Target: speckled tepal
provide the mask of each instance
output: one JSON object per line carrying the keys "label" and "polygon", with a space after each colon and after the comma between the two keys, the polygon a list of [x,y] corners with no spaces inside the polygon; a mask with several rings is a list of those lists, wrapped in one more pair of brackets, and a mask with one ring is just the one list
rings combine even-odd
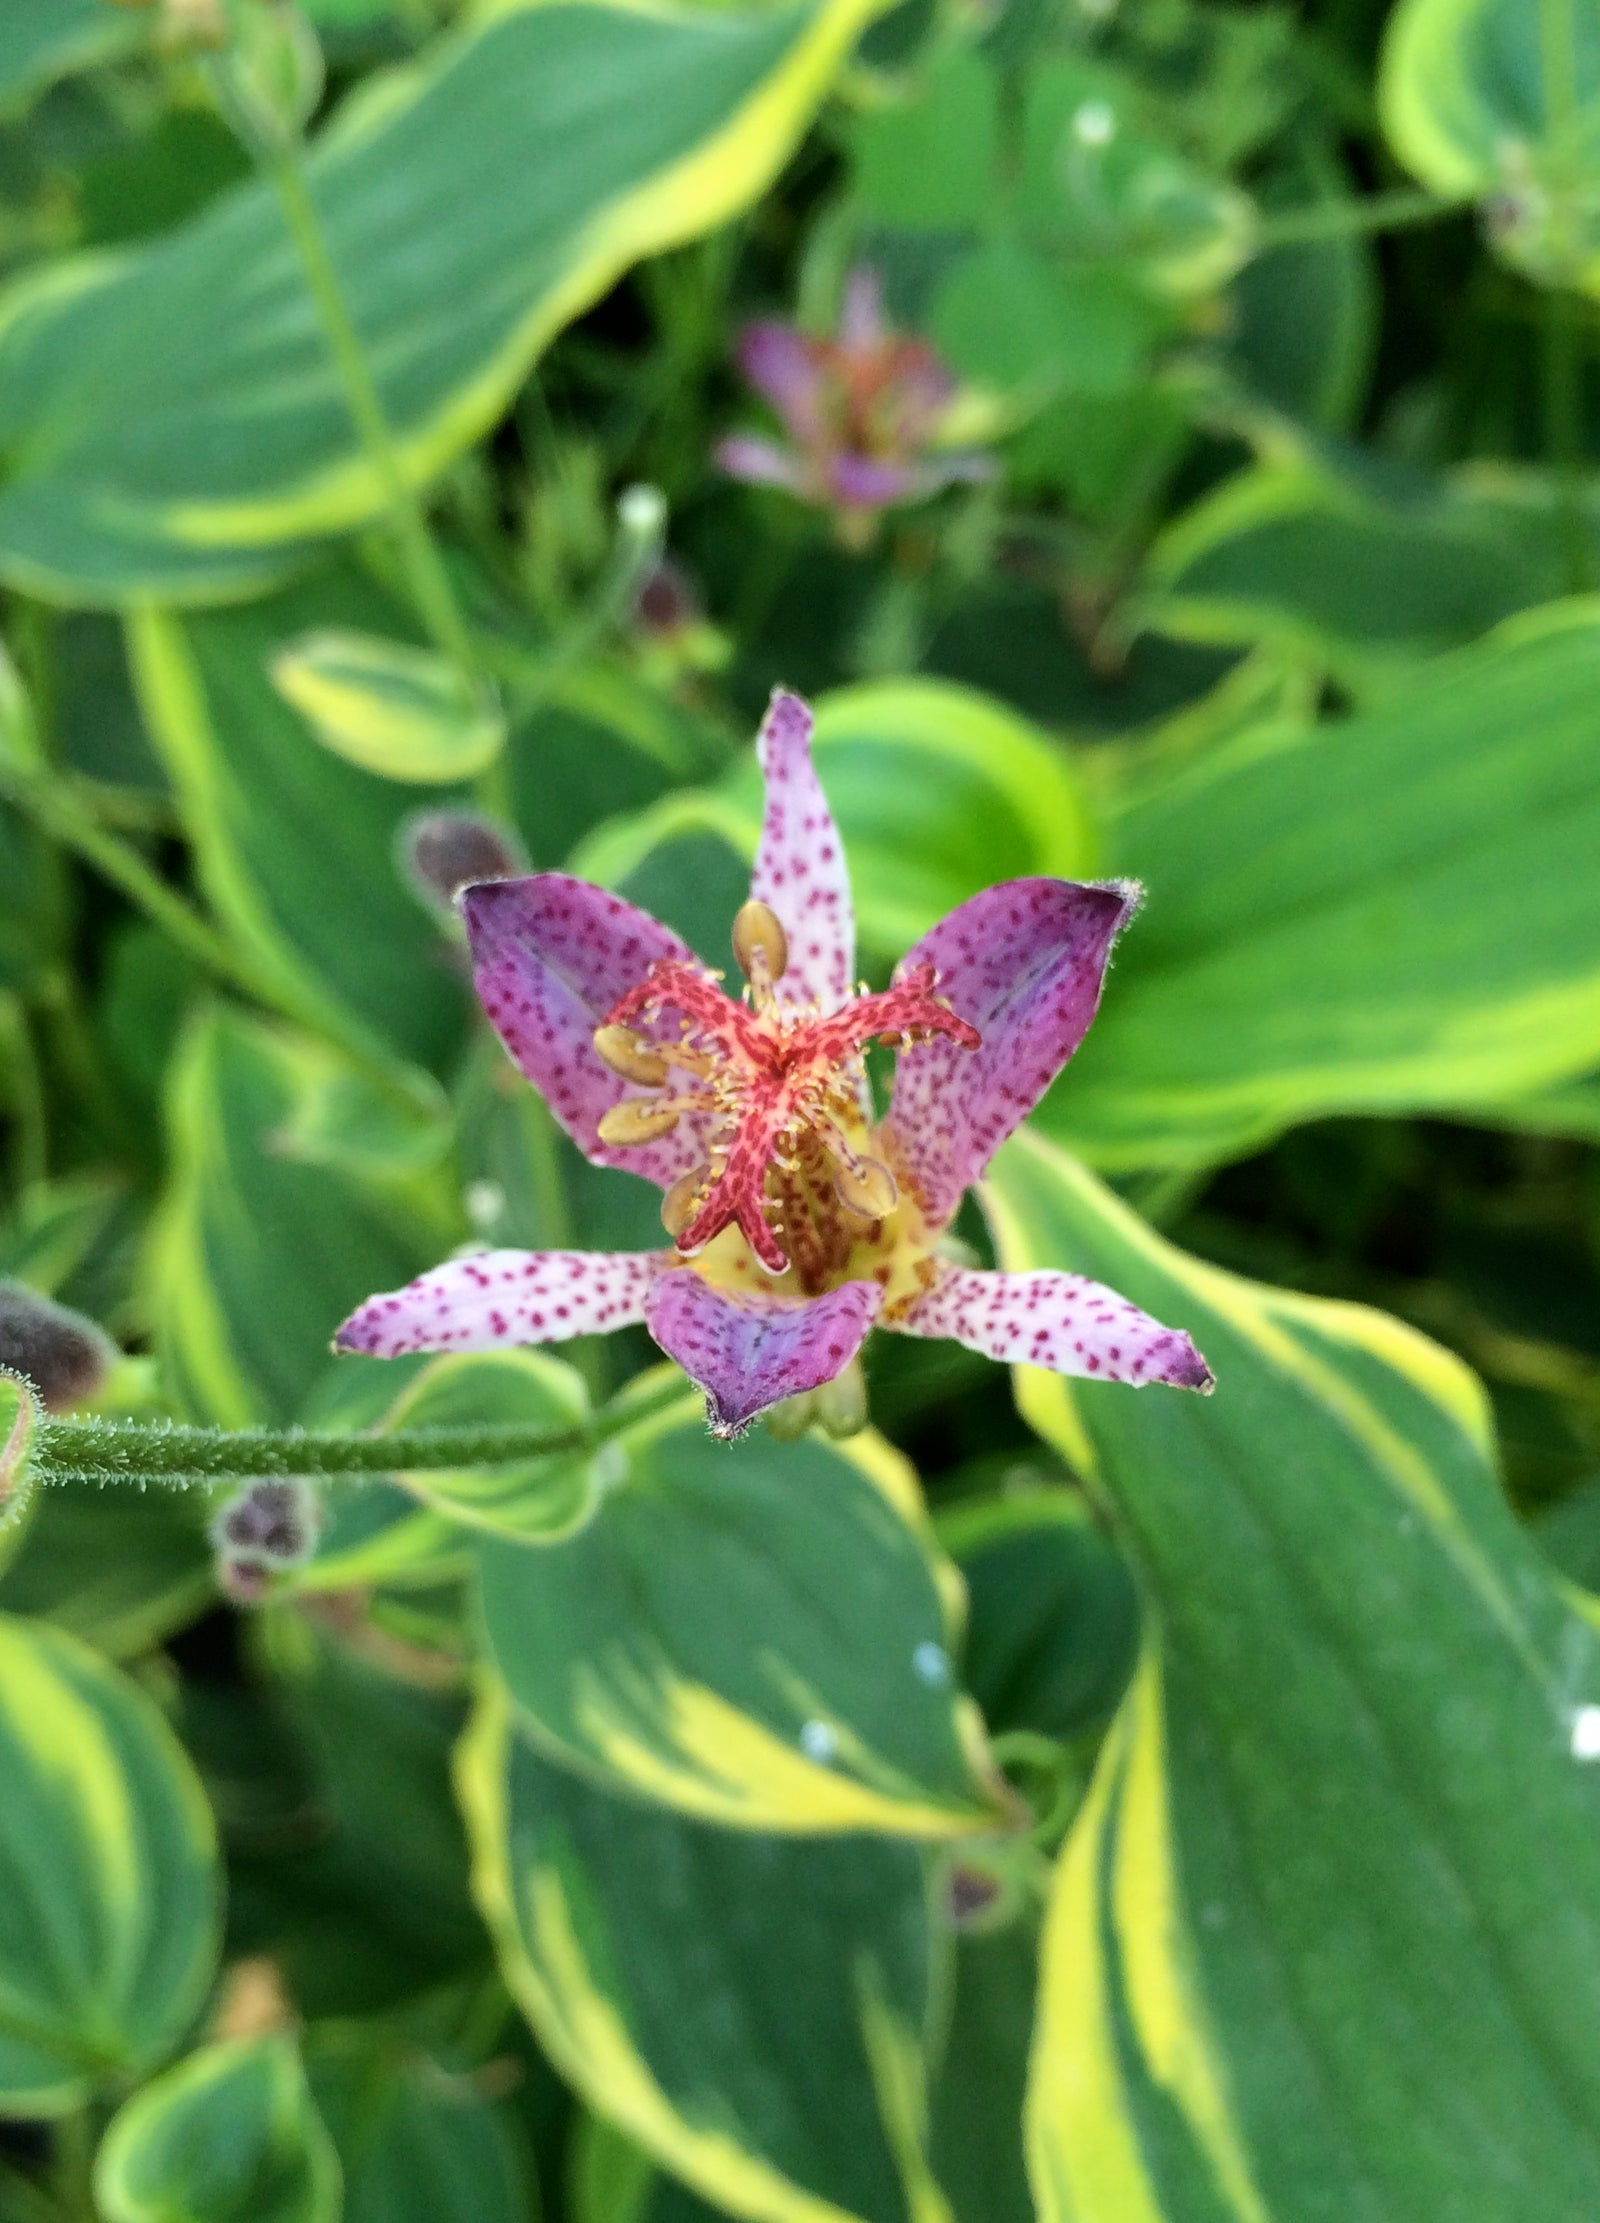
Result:
{"label": "speckled tepal", "polygon": [[[767,801],[748,900],[733,923],[733,946],[746,985],[736,999],[669,929],[611,893],[559,873],[478,883],[461,896],[479,997],[512,1059],[590,1160],[640,1175],[661,1187],[668,1247],[648,1253],[486,1251],[458,1258],[363,1304],[339,1330],[336,1348],[384,1357],[555,1342],[640,1321],[705,1393],[712,1432],[733,1437],[764,1411],[819,1390],[849,1369],[873,1324],[915,1336],[951,1338],[995,1358],[1134,1385],[1213,1386],[1193,1344],[1099,1284],[1068,1272],[1003,1273],[970,1269],[942,1255],[941,1241],[962,1197],[1074,1052],[1095,1014],[1114,938],[1138,902],[1133,885],[1024,877],[981,891],[932,928],[879,993],[856,990],[853,908],[842,843],[814,770],[808,707],[780,689],[757,737]],[[890,1104],[878,1117],[863,1055],[876,1040],[899,1049]]]}

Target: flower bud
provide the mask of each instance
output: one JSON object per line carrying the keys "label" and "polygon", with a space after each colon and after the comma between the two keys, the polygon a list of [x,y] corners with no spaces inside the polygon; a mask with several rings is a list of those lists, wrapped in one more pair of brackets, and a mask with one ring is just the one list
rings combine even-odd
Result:
{"label": "flower bud", "polygon": [[634,592],[631,614],[638,633],[650,639],[674,642],[702,623],[702,614],[695,586],[682,566],[664,554],[642,576]]}
{"label": "flower bud", "polygon": [[16,1281],[0,1281],[0,1368],[25,1376],[34,1386],[46,1411],[63,1412],[93,1397],[104,1384],[119,1355],[115,1345],[92,1320],[41,1295]]}
{"label": "flower bud", "polygon": [[512,834],[485,818],[465,811],[435,810],[418,813],[405,821],[400,830],[399,849],[402,868],[416,891],[430,907],[449,911],[462,888],[479,882],[515,877],[526,869]]}
{"label": "flower bud", "polygon": [[247,1483],[220,1506],[211,1524],[211,1538],[218,1557],[218,1579],[225,1593],[238,1604],[259,1604],[271,1593],[280,1575],[306,1563],[313,1556],[321,1527],[321,1505],[310,1485],[300,1477],[262,1478]]}
{"label": "flower bud", "polygon": [[837,1375],[814,1390],[816,1424],[831,1438],[842,1440],[858,1433],[867,1426],[869,1417],[865,1375],[859,1358],[853,1358]]}
{"label": "flower bud", "polygon": [[949,1874],[947,1888],[947,1907],[949,1918],[957,1928],[982,1927],[985,1916],[992,1912],[1001,1898],[1003,1887],[1000,1877],[990,1870],[969,1864],[955,1866]]}
{"label": "flower bud", "polygon": [[768,1409],[763,1416],[766,1431],[777,1441],[787,1443],[797,1442],[808,1431],[816,1417],[816,1391],[806,1391],[782,1400]]}
{"label": "flower bud", "polygon": [[[255,140],[273,144],[297,137],[320,103],[325,85],[324,57],[317,33],[295,0],[223,0],[221,9],[228,46],[226,62],[214,66],[212,88],[229,122]],[[179,15],[186,27],[198,18],[207,27],[203,43],[211,43],[210,24],[219,10],[187,0],[176,10],[168,0],[169,17]]]}

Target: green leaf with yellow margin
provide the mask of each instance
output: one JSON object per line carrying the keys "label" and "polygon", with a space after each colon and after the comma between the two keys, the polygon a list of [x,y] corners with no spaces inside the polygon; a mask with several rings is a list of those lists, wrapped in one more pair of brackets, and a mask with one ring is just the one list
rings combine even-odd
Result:
{"label": "green leaf with yellow margin", "polygon": [[314,2095],[340,2154],[345,2186],[345,2223],[535,2223],[539,2205],[531,2162],[523,2148],[512,2106],[481,2088],[480,2078],[418,2051],[413,2041],[378,2024],[323,2027],[308,2045],[308,2070]]}
{"label": "green leaf with yellow margin", "polygon": [[1468,645],[1513,614],[1563,594],[1569,575],[1559,494],[1545,474],[1471,467],[1421,488],[1409,478],[1387,491],[1308,459],[1268,462],[1232,475],[1163,529],[1141,585],[1153,623],[1162,633],[1193,641],[1253,647],[1270,641],[1295,656],[1325,662],[1356,693],[1404,679],[1417,657]]}
{"label": "green leaf with yellow margin", "polygon": [[334,1363],[328,1346],[332,1327],[373,1290],[396,1286],[436,1259],[455,1236],[436,1189],[411,1177],[380,1179],[290,1158],[281,1137],[306,1089],[323,1087],[332,1053],[322,1045],[219,1004],[200,1016],[181,1043],[167,1091],[172,1173],[145,1260],[157,1354],[168,1391],[185,1412],[226,1425],[299,1420],[309,1387]]}
{"label": "green leaf with yellow margin", "polygon": [[879,1438],[867,1434],[840,1448],[813,1434],[792,1445],[759,1434],[729,1446],[709,1439],[697,1408],[613,1442],[616,1467],[588,1524],[553,1551],[485,1541],[479,1552],[481,1610],[489,1651],[534,1739],[554,1757],[597,1782],[651,1798],[692,1816],[751,1829],[827,1833],[855,1829],[923,1839],[958,1836],[1000,1825],[1008,1813],[973,1704],[956,1687],[953,1661],[963,1604],[959,1577],[933,1544],[911,1468]]}
{"label": "green leaf with yellow margin", "polygon": [[[422,62],[370,81],[317,137],[306,168],[310,194],[409,479],[424,484],[494,425],[547,342],[640,258],[710,231],[756,199],[785,162],[877,0],[734,12],[588,0],[509,1],[438,39]],[[102,602],[249,593],[329,538],[375,521],[391,507],[387,487],[360,444],[277,199],[264,182],[231,191],[176,233],[122,255],[71,260],[15,287],[0,313],[0,444],[12,471],[0,500],[0,574],[38,594]]]}
{"label": "green leaf with yellow margin", "polygon": [[200,883],[215,915],[285,1009],[382,1061],[406,1058],[440,1068],[459,1050],[468,1005],[459,980],[441,960],[439,927],[405,884],[398,855],[403,823],[419,807],[460,805],[462,790],[450,785],[410,790],[332,754],[273,685],[268,667],[282,648],[318,624],[405,636],[406,613],[351,564],[329,565],[251,607],[179,613],[145,606],[127,620],[129,659],[143,720],[178,796]]}
{"label": "green leaf with yellow margin", "polygon": [[8,0],[0,18],[0,114],[20,108],[54,81],[109,58],[135,42],[139,34],[138,21],[105,6],[105,0]]}
{"label": "green leaf with yellow margin", "polygon": [[76,1639],[42,1625],[0,1615],[0,2045],[0,2115],[52,2116],[75,2110],[105,2082],[148,2072],[178,2043],[201,2004],[217,1954],[219,1875],[211,1812],[186,1757],[148,1698]]}
{"label": "green leaf with yellow margin", "polygon": [[[444,1356],[433,1361],[402,1392],[383,1421],[383,1429],[513,1424],[558,1432],[583,1424],[591,1410],[583,1379],[573,1367],[543,1351],[528,1349]],[[595,1504],[603,1455],[572,1451],[512,1464],[454,1471],[435,1469],[396,1477],[413,1497],[468,1529],[522,1543],[552,1543],[568,1536],[588,1518]]]}
{"label": "green leaf with yellow margin", "polygon": [[7,1564],[7,1548],[14,1532],[0,1525],[0,1611],[51,1621],[113,1660],[136,1659],[203,1614],[216,1600],[215,1558],[206,1536],[204,1510],[188,1492],[107,1488],[86,1484],[54,1482],[36,1493],[16,1554]]}
{"label": "green leaf with yellow margin", "polygon": [[1600,290],[1600,18],[1580,0],[1402,0],[1387,20],[1377,88],[1383,131],[1399,160],[1436,193],[1491,200],[1490,240],[1508,260],[1536,282],[1576,284]]}
{"label": "green leaf with yellow margin", "polygon": [[322,627],[287,643],[273,658],[270,675],[278,692],[297,709],[323,745],[356,766],[394,781],[425,784],[471,779],[493,762],[505,740],[504,718],[493,698],[438,652],[344,628]]}
{"label": "green leaf with yellow margin", "polygon": [[1049,1927],[1030,2107],[1031,2164],[1043,2223],[1333,2223],[1336,2218],[1471,2218],[1473,2223],[1583,2223],[1600,2182],[1600,1776],[1586,1729],[1600,1700],[1600,1615],[1556,1581],[1500,1494],[1480,1387],[1454,1357],[1381,1313],[1262,1288],[1198,1263],[1158,1239],[1069,1158],[1026,1133],[1005,1147],[992,1179],[991,1213],[1004,1266],[1082,1270],[1192,1333],[1218,1376],[1211,1399],[1018,1373],[1019,1402],[1038,1431],[1099,1478],[1132,1553],[1149,1609],[1145,1656],[1060,1863]]}
{"label": "green leaf with yellow margin", "polygon": [[1107,868],[1145,881],[1147,905],[1120,942],[1098,1020],[1039,1117],[1053,1135],[1104,1167],[1202,1164],[1245,1150],[1299,1121],[1347,1111],[1476,1110],[1582,1074],[1600,1062],[1600,908],[1592,898],[1592,862],[1600,852],[1600,757],[1588,745],[1600,681],[1600,604],[1582,600],[1513,620],[1482,646],[1431,663],[1423,677],[1363,715],[1317,728],[1256,728],[1129,793],[1107,833]]}
{"label": "green leaf with yellow margin", "polygon": [[719,1828],[603,1793],[539,1757],[492,1680],[458,1759],[458,1787],[473,1844],[475,1889],[510,1988],[551,2058],[588,2101],[717,2207],[762,2223],[950,2223],[925,2161],[924,2043],[935,1967],[921,1863],[914,1848],[874,1838],[765,1837]]}
{"label": "green leaf with yellow margin", "polygon": [[296,2040],[283,2032],[213,2044],[194,2052],[135,2095],[112,2120],[97,2157],[94,2188],[105,2223],[338,2223],[342,2210],[339,2160],[310,2093]]}

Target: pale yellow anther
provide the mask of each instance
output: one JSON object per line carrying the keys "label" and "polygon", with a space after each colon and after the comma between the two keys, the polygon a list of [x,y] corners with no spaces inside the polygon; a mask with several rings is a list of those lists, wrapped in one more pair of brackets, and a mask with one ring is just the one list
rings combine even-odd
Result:
{"label": "pale yellow anther", "polygon": [[739,966],[758,993],[783,977],[788,967],[788,944],[783,926],[770,906],[752,897],[743,904],[735,917],[732,930],[732,944]]}
{"label": "pale yellow anther", "polygon": [[626,1100],[613,1106],[600,1117],[597,1130],[600,1141],[617,1148],[646,1143],[666,1135],[676,1127],[682,1108],[677,1102],[653,1103],[641,1100]]}
{"label": "pale yellow anther", "polygon": [[593,1038],[595,1050],[603,1062],[619,1076],[646,1087],[660,1087],[669,1077],[669,1061],[658,1049],[628,1027],[619,1025],[603,1025],[595,1031]]}
{"label": "pale yellow anther", "polygon": [[890,1169],[875,1159],[852,1157],[847,1163],[836,1159],[833,1186],[839,1202],[849,1213],[868,1221],[879,1221],[887,1217],[898,1201],[898,1186]]}
{"label": "pale yellow anther", "polygon": [[665,1193],[661,1206],[661,1219],[666,1232],[676,1242],[690,1224],[708,1180],[707,1170],[703,1168],[693,1170],[679,1177]]}

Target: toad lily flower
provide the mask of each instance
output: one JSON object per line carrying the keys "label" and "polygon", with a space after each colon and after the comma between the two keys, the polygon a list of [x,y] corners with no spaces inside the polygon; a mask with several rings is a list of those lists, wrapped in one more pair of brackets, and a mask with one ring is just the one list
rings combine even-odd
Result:
{"label": "toad lily flower", "polygon": [[[1126,1383],[1211,1388],[1211,1376],[1186,1335],[1164,1327],[1109,1290],[1072,1273],[975,1271],[940,1254],[940,1240],[965,1192],[1077,1047],[1096,1009],[1113,938],[1137,901],[1134,887],[1026,877],[983,890],[932,928],[879,993],[854,990],[854,914],[841,841],[810,759],[811,714],[796,696],[778,691],[758,737],[767,800],[749,899],[733,922],[733,948],[747,986],[735,1000],[672,931],[611,893],[559,873],[477,883],[461,897],[479,996],[512,1058],[591,1161],[639,1173],[660,1187],[670,1247],[650,1253],[490,1251],[457,1259],[361,1306],[338,1333],[337,1348],[385,1357],[547,1343],[639,1322],[705,1393],[712,1432],[733,1437],[761,1413],[847,1377],[873,1322],[909,1335],[953,1339],[995,1358]],[[900,1052],[888,1114],[876,1119],[863,1054],[872,1041],[896,1043]]]}
{"label": "toad lily flower", "polygon": [[741,432],[721,441],[715,459],[729,476],[784,488],[801,499],[834,511],[846,544],[864,546],[882,510],[925,498],[950,483],[990,478],[994,461],[982,453],[945,448],[958,395],[955,382],[926,342],[892,332],[884,318],[880,283],[875,272],[859,268],[848,278],[837,337],[818,340],[777,319],[754,322],[742,334],[737,357],[745,377],[774,410],[788,438],[785,443]]}

